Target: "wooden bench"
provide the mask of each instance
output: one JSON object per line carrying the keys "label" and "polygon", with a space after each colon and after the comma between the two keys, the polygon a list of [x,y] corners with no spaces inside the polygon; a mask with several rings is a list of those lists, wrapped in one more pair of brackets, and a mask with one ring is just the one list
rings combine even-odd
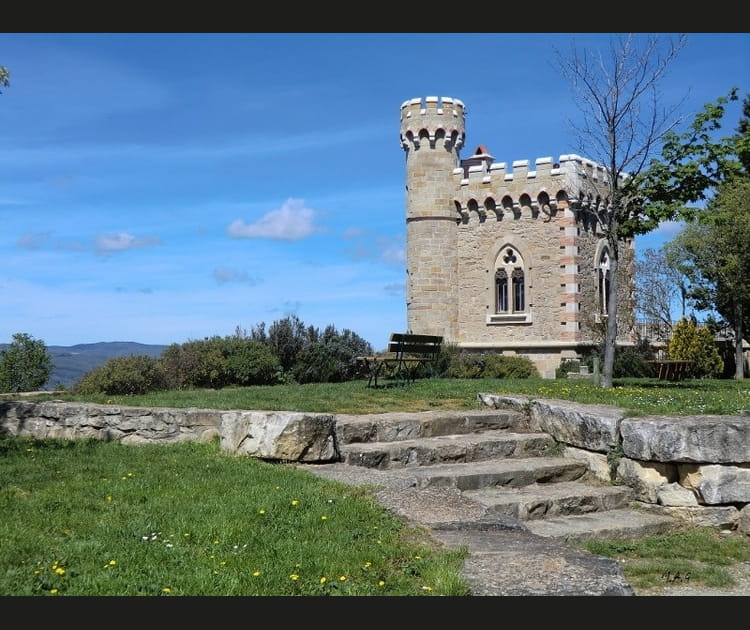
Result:
{"label": "wooden bench", "polygon": [[659,380],[680,381],[684,379],[687,375],[689,366],[694,362],[687,360],[653,360],[648,362],[656,365],[657,369],[657,376]]}
{"label": "wooden bench", "polygon": [[378,376],[388,373],[401,383],[413,382],[417,377],[420,368],[436,361],[441,349],[443,337],[432,335],[401,333],[393,333],[390,337],[387,352],[375,355],[357,357],[357,362],[362,365],[368,376],[368,387],[372,386],[377,387]]}

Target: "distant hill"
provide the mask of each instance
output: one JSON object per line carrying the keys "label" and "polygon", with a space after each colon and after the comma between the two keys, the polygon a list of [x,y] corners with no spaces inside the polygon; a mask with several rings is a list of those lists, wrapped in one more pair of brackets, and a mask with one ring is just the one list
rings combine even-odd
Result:
{"label": "distant hill", "polygon": [[[42,389],[52,390],[59,386],[70,387],[79,381],[82,376],[91,370],[104,364],[110,359],[114,357],[134,355],[147,355],[157,359],[168,346],[144,344],[133,342],[100,342],[88,344],[81,344],[70,346],[47,346],[47,350],[51,357],[54,367],[47,382]],[[0,350],[7,348],[9,344],[0,344]]]}

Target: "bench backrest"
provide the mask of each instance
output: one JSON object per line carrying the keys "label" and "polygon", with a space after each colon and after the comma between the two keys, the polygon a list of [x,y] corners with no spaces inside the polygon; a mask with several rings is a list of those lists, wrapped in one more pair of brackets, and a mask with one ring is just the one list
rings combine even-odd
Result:
{"label": "bench backrest", "polygon": [[397,333],[393,333],[388,344],[388,352],[393,352],[400,356],[409,355],[420,355],[426,358],[434,359],[440,352],[443,337],[441,336],[419,334]]}

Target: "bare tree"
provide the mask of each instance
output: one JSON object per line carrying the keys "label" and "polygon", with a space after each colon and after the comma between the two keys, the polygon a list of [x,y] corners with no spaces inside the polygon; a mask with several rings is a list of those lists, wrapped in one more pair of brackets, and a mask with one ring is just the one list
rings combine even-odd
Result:
{"label": "bare tree", "polygon": [[617,316],[619,304],[618,264],[623,258],[627,246],[635,234],[650,232],[664,219],[670,218],[663,206],[651,211],[639,193],[637,176],[645,167],[666,134],[682,121],[677,112],[681,102],[668,109],[662,106],[658,87],[670,64],[685,45],[687,39],[683,34],[664,38],[651,34],[616,34],[611,37],[607,51],[579,49],[573,43],[569,57],[556,50],[557,66],[563,77],[570,83],[576,103],[583,114],[582,122],[571,124],[579,146],[579,153],[596,162],[604,169],[606,177],[591,182],[597,202],[582,210],[590,212],[609,248],[610,264],[610,278],[607,303],[607,323],[600,385],[606,388],[611,388],[618,329]]}
{"label": "bare tree", "polygon": [[636,306],[638,313],[652,325],[653,331],[652,339],[656,341],[667,341],[671,335],[673,323],[676,319],[673,315],[673,305],[677,300],[681,306],[681,316],[685,317],[685,302],[687,297],[684,277],[679,270],[670,264],[663,250],[649,249],[644,250],[641,258],[636,262]]}

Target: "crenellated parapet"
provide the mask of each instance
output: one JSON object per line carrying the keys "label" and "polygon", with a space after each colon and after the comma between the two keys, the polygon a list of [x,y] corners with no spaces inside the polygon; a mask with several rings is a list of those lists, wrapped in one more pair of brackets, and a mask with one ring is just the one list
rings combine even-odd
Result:
{"label": "crenellated parapet", "polygon": [[404,102],[401,106],[401,127],[400,140],[402,148],[407,149],[413,146],[418,149],[423,143],[427,142],[431,148],[435,148],[437,143],[442,141],[446,146],[450,145],[453,149],[458,150],[463,146],[465,138],[465,106],[460,100],[449,97],[442,97],[433,96],[422,98],[415,98]]}
{"label": "crenellated parapet", "polygon": [[581,212],[595,215],[608,209],[609,175],[604,167],[575,154],[564,154],[555,162],[552,157],[541,157],[536,159],[532,168],[529,160],[515,160],[509,170],[507,162],[493,162],[491,156],[486,159],[478,159],[476,155],[470,160],[464,160],[461,166],[453,169],[455,191],[454,204],[460,221],[466,224],[474,213],[481,222],[493,215],[499,221],[505,216],[517,219],[524,217],[541,218],[548,222],[560,210],[570,209],[575,220]]}

